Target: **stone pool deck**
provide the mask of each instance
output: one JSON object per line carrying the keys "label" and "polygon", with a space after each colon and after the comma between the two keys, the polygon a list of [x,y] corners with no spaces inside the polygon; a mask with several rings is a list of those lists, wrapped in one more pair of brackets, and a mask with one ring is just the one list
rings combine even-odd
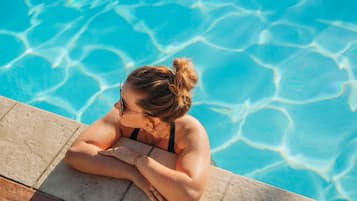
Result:
{"label": "stone pool deck", "polygon": [[[11,100],[0,96],[0,197],[0,201],[38,201],[55,200],[78,201],[136,201],[147,200],[144,194],[128,181],[80,173],[64,164],[63,159],[65,152],[86,126],[78,122],[29,106]],[[209,184],[200,201],[300,201],[307,201],[311,199],[273,187],[269,185],[234,174],[228,171],[211,166]],[[123,137],[117,144],[127,144],[157,160],[168,167],[174,167],[175,155],[167,152]]]}

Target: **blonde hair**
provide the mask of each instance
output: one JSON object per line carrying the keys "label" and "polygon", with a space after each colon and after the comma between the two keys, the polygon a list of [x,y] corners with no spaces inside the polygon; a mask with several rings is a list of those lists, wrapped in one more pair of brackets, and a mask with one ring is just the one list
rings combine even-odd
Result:
{"label": "blonde hair", "polygon": [[173,62],[173,71],[167,67],[161,66],[145,66],[137,69],[130,74],[127,79],[126,82],[130,84],[136,92],[145,94],[144,98],[140,99],[136,104],[142,108],[145,112],[151,116],[157,117],[166,122],[171,122],[188,112],[192,104],[192,98],[191,91],[196,85],[198,78],[197,74],[191,61],[186,58],[176,58]]}

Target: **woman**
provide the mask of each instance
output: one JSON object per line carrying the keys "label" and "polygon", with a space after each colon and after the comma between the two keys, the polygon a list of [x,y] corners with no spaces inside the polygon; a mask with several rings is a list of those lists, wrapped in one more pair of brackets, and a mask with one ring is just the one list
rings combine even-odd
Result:
{"label": "woman", "polygon": [[[208,137],[202,125],[193,117],[187,114],[191,104],[191,90],[195,85],[198,78],[191,62],[186,59],[175,59],[173,63],[174,72],[165,67],[157,66],[147,66],[137,69],[130,74],[121,88],[120,93],[121,98],[110,112],[85,130],[76,140],[66,154],[64,161],[72,167],[82,172],[130,180],[145,193],[149,200],[167,200],[172,201],[199,200],[204,190],[207,181],[210,158]],[[122,137],[128,137],[175,153],[177,157],[175,170],[166,167],[148,156],[137,153],[126,147],[110,147]]]}

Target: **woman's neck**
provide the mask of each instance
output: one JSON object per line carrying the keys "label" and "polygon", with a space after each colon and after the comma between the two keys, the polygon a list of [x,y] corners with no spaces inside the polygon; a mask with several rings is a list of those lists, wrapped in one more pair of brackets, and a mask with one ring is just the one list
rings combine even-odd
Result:
{"label": "woman's neck", "polygon": [[163,138],[165,138],[169,136],[170,130],[170,123],[165,122],[161,122],[157,127],[158,128],[154,130],[156,130],[156,137]]}
{"label": "woman's neck", "polygon": [[155,129],[152,131],[145,131],[148,133],[153,136],[153,137],[157,139],[161,139],[168,138],[170,131],[170,123],[162,122],[161,122],[157,125],[156,125]]}

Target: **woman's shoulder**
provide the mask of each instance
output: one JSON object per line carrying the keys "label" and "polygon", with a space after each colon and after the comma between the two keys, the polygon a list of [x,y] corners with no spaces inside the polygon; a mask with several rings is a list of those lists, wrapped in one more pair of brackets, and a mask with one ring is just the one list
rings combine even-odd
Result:
{"label": "woman's shoulder", "polygon": [[177,143],[182,145],[179,147],[181,147],[188,144],[187,143],[197,142],[203,140],[204,142],[207,138],[207,134],[205,129],[198,119],[188,114],[187,114],[182,117],[178,119],[175,120],[176,130],[177,136],[175,137],[177,141]]}
{"label": "woman's shoulder", "polygon": [[205,133],[205,130],[203,126],[200,122],[199,120],[192,116],[188,114],[185,114],[185,115],[175,120],[175,123],[178,129],[178,130],[185,131],[195,131],[199,130],[202,132],[204,131]]}

